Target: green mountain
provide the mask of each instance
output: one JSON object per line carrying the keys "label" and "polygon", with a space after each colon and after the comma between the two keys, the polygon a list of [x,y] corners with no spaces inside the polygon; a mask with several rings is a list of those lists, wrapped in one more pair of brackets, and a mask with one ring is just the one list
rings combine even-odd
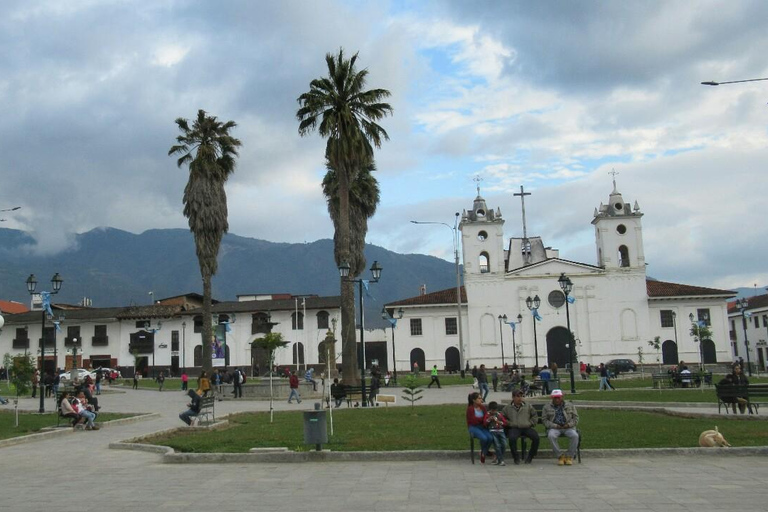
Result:
{"label": "green mountain", "polygon": [[[158,229],[136,234],[111,228],[99,228],[75,236],[71,249],[48,255],[36,254],[34,238],[23,231],[0,229],[0,298],[28,303],[30,299],[24,282],[31,272],[38,278],[38,290],[48,290],[48,280],[57,271],[65,279],[62,289],[54,302],[77,304],[86,296],[95,308],[150,303],[152,290],[155,299],[191,292],[203,293],[192,234],[185,229]],[[219,300],[235,300],[238,294],[273,293],[339,295],[339,276],[333,257],[333,242],[327,239],[302,244],[276,243],[229,234],[224,237],[219,256],[219,270],[213,281],[213,296]],[[384,269],[379,283],[369,286],[373,300],[366,297],[366,326],[381,326],[380,310],[386,302],[418,295],[421,284],[426,284],[428,292],[455,286],[454,264],[434,257],[416,254],[402,255],[370,244],[365,249],[368,266],[376,259]]]}

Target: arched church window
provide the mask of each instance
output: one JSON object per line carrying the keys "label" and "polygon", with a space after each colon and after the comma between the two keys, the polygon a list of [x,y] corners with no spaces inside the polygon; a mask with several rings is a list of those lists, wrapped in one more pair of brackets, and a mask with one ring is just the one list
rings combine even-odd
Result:
{"label": "arched church window", "polygon": [[618,251],[619,255],[619,267],[630,267],[630,261],[628,248],[624,245],[620,246]]}
{"label": "arched church window", "polygon": [[480,272],[483,273],[488,273],[490,270],[489,260],[489,256],[487,252],[482,252],[479,257],[479,262]]}

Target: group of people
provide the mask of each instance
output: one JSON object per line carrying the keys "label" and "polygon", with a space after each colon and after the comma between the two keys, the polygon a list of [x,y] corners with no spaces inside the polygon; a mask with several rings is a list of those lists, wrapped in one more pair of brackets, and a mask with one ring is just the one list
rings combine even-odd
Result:
{"label": "group of people", "polygon": [[59,406],[61,415],[72,420],[73,428],[83,427],[87,430],[99,430],[99,428],[95,423],[99,408],[97,403],[92,403],[86,396],[86,390],[82,389],[73,397],[68,391],[62,391],[61,401]]}
{"label": "group of people", "polygon": [[[532,405],[524,401],[523,390],[514,389],[512,403],[499,409],[498,403],[491,401],[486,408],[481,392],[473,392],[468,397],[468,406],[466,412],[466,420],[470,436],[479,440],[481,448],[480,462],[484,464],[492,445],[495,449],[495,465],[505,466],[504,454],[507,441],[515,464],[521,464],[521,456],[517,448],[517,442],[521,437],[531,440],[531,446],[523,463],[530,464],[537,454],[540,442],[539,435],[535,428],[538,422],[538,413]],[[579,443],[579,435],[576,429],[579,419],[578,412],[573,404],[564,400],[563,393],[559,388],[551,391],[551,402],[544,406],[542,412],[542,421],[547,431],[547,436],[558,459],[558,465],[572,465]],[[568,449],[563,452],[557,441],[562,435],[569,439]]]}

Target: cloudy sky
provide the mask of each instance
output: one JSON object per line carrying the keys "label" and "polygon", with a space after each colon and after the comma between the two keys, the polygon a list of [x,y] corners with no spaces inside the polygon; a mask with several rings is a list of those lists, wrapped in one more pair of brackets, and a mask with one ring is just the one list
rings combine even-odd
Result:
{"label": "cloudy sky", "polygon": [[453,223],[454,213],[472,205],[477,178],[489,206],[502,208],[507,236],[521,236],[520,204],[512,195],[522,184],[534,194],[526,202],[529,231],[561,251],[561,257],[595,264],[592,212],[611,192],[611,170],[616,169],[619,191],[644,211],[645,252],[650,274],[659,279],[718,287],[751,286],[768,282],[765,167],[768,160],[768,81],[707,87],[699,83],[768,77],[768,3],[760,1],[528,2],[370,1],[3,0],[0,13],[0,208],[22,206],[0,226],[32,231],[42,252],[65,250],[74,234],[105,225],[138,233],[151,228],[187,227],[180,201],[188,173],[166,155],[177,134],[175,117],[193,118],[199,108],[239,124],[234,134],[244,142],[237,169],[227,186],[231,233],[280,242],[300,242],[333,237],[321,190],[324,141],[317,135],[300,138],[295,117],[297,99],[312,79],[326,74],[324,55],[342,47],[370,71],[368,86],[390,90],[394,116],[381,121],[391,138],[376,155],[382,202],[371,224],[369,242],[403,253],[427,253],[451,259],[451,235],[445,228],[409,224],[411,219]]}

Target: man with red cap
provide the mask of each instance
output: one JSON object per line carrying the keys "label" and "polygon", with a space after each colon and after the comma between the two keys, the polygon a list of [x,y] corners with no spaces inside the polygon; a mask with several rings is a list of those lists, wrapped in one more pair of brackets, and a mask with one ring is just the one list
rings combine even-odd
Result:
{"label": "man with red cap", "polygon": [[[542,421],[547,431],[547,435],[552,445],[554,453],[558,458],[558,465],[572,465],[573,458],[576,454],[579,442],[579,436],[576,428],[578,424],[579,418],[578,414],[574,405],[563,400],[563,392],[559,389],[554,389],[551,394],[552,401],[544,406],[542,413]],[[565,436],[569,438],[569,447],[564,454],[559,446],[558,441],[559,436]]]}

